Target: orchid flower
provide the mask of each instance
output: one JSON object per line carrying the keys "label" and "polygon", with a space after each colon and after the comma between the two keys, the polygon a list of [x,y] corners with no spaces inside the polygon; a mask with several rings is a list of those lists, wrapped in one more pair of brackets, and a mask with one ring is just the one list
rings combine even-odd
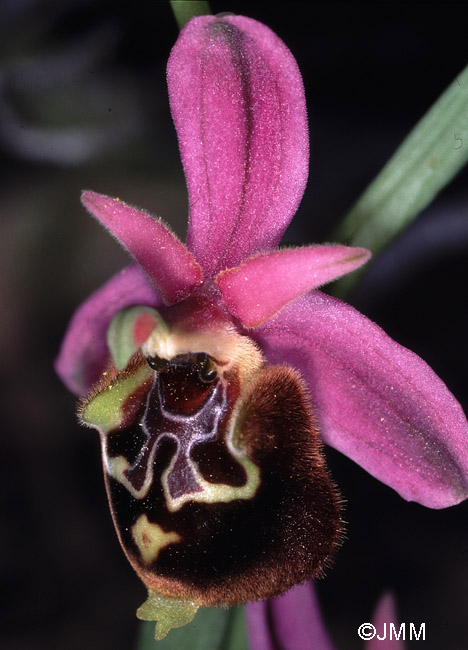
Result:
{"label": "orchid flower", "polygon": [[[309,582],[295,587],[282,596],[271,601],[258,602],[251,604],[247,610],[247,625],[250,650],[336,650],[323,621],[313,583]],[[386,593],[379,600],[372,618],[372,624],[365,624],[359,628],[360,637],[366,641],[365,647],[371,650],[404,650],[404,635],[400,633],[394,600],[392,594]],[[395,632],[389,627],[393,624]]]}
{"label": "orchid flower", "polygon": [[308,134],[303,84],[295,60],[281,40],[265,26],[244,16],[196,17],[186,25],[172,51],[167,72],[170,102],[188,187],[190,216],[186,246],[162,221],[117,199],[86,191],[82,203],[132,255],[135,261],[91,296],[74,315],[55,366],[67,386],[80,397],[79,418],[100,432],[106,488],[117,534],[130,563],[148,588],[149,598],[138,611],[139,618],[158,621],[157,638],[191,619],[199,606],[229,605],[274,597],[298,583],[321,575],[341,539],[341,499],[323,460],[322,441],[338,449],[406,498],[439,509],[464,500],[468,493],[467,422],[459,404],[426,363],[391,339],[376,325],[348,305],[319,291],[318,287],[357,268],[370,258],[368,250],[332,244],[282,249],[276,248],[302,197],[308,174]]}

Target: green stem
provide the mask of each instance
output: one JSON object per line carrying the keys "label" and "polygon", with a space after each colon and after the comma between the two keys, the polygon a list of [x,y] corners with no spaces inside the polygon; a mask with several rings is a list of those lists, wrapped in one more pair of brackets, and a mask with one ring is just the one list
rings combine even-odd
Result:
{"label": "green stem", "polygon": [[179,27],[181,30],[184,26],[192,17],[211,14],[209,2],[204,0],[169,0],[175,17]]}
{"label": "green stem", "polygon": [[[374,256],[386,246],[424,209],[458,172],[468,159],[468,65],[433,105],[415,127],[377,177],[365,191],[332,234],[330,239],[354,246],[361,246],[370,249]],[[342,295],[354,285],[360,274],[355,272],[337,282],[334,288],[334,295]]]}

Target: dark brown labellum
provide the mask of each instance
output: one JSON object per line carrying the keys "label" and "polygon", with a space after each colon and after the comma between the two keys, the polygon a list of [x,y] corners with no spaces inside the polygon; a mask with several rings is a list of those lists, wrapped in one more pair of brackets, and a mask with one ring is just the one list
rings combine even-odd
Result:
{"label": "dark brown labellum", "polygon": [[[154,358],[137,360],[130,371],[114,374],[111,387],[101,387],[82,408],[82,418],[101,429],[106,485],[115,526],[130,562],[150,590],[203,605],[232,604],[275,596],[301,581],[321,575],[340,539],[340,500],[323,460],[321,445],[302,380],[294,370],[285,366],[263,366],[246,387],[242,386],[238,367],[218,365],[207,353],[181,354],[170,360]],[[95,400],[101,399],[103,412],[113,390],[127,396],[119,401],[120,417],[91,422]],[[120,388],[125,380],[131,388]]]}

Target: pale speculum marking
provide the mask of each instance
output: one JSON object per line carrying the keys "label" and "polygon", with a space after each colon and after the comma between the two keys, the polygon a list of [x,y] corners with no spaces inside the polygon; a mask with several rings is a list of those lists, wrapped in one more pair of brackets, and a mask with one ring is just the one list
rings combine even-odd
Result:
{"label": "pale speculum marking", "polygon": [[170,544],[179,542],[183,539],[177,532],[165,532],[159,525],[149,522],[146,514],[142,514],[137,520],[131,530],[132,536],[139,551],[142,559],[146,565],[156,560],[161,550]]}
{"label": "pale speculum marking", "polygon": [[226,447],[236,462],[244,468],[247,479],[243,486],[234,486],[222,483],[210,483],[203,478],[195,461],[191,458],[190,453],[194,446],[214,440],[219,432],[221,421],[227,407],[227,391],[222,379],[218,378],[207,389],[207,397],[199,407],[189,414],[175,412],[167,407],[159,373],[156,373],[153,385],[148,395],[144,414],[139,425],[147,438],[136,461],[131,465],[124,456],[109,457],[105,453],[107,470],[109,474],[127,488],[135,499],[145,499],[153,483],[153,469],[157,456],[157,450],[163,439],[172,439],[176,444],[176,449],[167,469],[162,473],[161,481],[167,509],[173,512],[178,510],[186,503],[192,501],[208,503],[227,502],[237,499],[249,499],[253,497],[260,483],[260,473],[258,468],[232,444],[232,430],[226,434]]}

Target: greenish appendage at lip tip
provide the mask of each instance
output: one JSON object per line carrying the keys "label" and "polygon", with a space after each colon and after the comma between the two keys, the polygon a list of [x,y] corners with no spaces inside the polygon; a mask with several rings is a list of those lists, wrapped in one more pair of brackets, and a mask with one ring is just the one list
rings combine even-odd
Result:
{"label": "greenish appendage at lip tip", "polygon": [[155,642],[154,635],[154,626],[149,622],[142,622],[137,646],[138,650],[249,650],[246,630],[244,610],[243,605],[227,609],[222,607],[201,607],[193,620],[180,628],[174,629],[163,639]]}
{"label": "greenish appendage at lip tip", "polygon": [[121,380],[111,384],[100,392],[86,405],[81,414],[81,419],[87,424],[97,428],[104,433],[109,431],[118,427],[124,416],[122,410],[122,406],[131,395],[144,383],[151,380],[154,373],[148,365],[144,363],[131,374],[125,377]]}
{"label": "greenish appendage at lip tip", "polygon": [[198,605],[191,601],[185,601],[174,598],[166,597],[156,592],[148,591],[148,598],[138,609],[136,615],[140,620],[149,621],[156,621],[155,633],[154,638],[159,641],[166,637],[172,629],[184,626],[192,621],[198,609]]}
{"label": "greenish appendage at lip tip", "polygon": [[209,4],[206,0],[170,0],[170,4],[180,30],[182,29],[187,22],[192,18],[197,16],[208,15],[212,13]]}

